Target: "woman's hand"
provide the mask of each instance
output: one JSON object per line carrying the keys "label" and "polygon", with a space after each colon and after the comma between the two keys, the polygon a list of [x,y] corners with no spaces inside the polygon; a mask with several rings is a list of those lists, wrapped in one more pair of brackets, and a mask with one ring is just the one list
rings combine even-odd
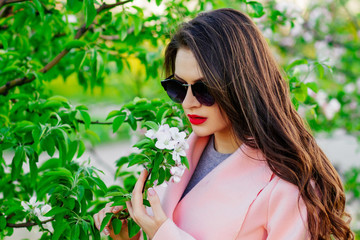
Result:
{"label": "woman's hand", "polygon": [[132,197],[131,201],[126,202],[129,213],[132,218],[142,229],[147,235],[151,240],[157,231],[160,227],[167,219],[166,215],[162,208],[159,197],[158,196],[153,188],[148,189],[148,200],[150,203],[153,212],[153,216],[150,216],[147,212],[145,207],[143,204],[143,195],[142,190],[145,183],[147,174],[148,174],[146,170],[143,170],[136,184],[132,193]]}
{"label": "woman's hand", "polygon": [[[130,240],[128,233],[127,221],[125,220],[121,220],[122,222],[122,227],[120,233],[117,235],[115,235],[113,230],[112,228],[111,221],[109,221],[102,232],[106,235],[110,235],[111,238],[115,240]],[[120,212],[123,208],[123,206],[110,206],[114,203],[111,202],[106,204],[105,208],[93,215],[94,222],[97,229],[100,230],[100,227],[103,220],[108,212],[116,213]],[[139,238],[139,234],[137,234],[137,235],[130,239],[134,240]]]}

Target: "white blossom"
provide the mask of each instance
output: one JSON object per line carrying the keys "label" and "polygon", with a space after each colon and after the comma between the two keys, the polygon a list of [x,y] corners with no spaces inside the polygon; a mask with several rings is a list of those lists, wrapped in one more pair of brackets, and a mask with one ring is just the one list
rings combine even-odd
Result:
{"label": "white blossom", "polygon": [[341,105],[338,100],[334,98],[335,99],[331,99],[327,104],[323,106],[323,110],[326,117],[326,118],[330,120],[334,118],[335,114],[340,110],[341,106]]}
{"label": "white blossom", "polygon": [[321,106],[322,106],[326,104],[327,102],[327,95],[324,91],[320,90],[320,92],[319,90],[315,97],[315,99],[320,107]]}
{"label": "white blossom", "polygon": [[155,139],[156,137],[156,131],[152,129],[148,130],[145,134],[145,136],[151,139]]}
{"label": "white blossom", "polygon": [[186,156],[186,154],[185,149],[186,151],[189,147],[189,145],[185,142],[181,142],[177,143],[172,154],[172,158],[177,164],[181,164],[181,156]]}
{"label": "white blossom", "polygon": [[[51,219],[51,217],[48,217],[44,216],[51,208],[51,206],[43,202],[37,201],[37,197],[35,195],[30,198],[29,202],[22,201],[21,204],[21,205],[24,209],[27,212],[31,215],[36,217],[42,222]],[[46,229],[47,229],[52,232],[53,232],[53,228],[51,222],[47,222],[47,223],[41,225]]]}
{"label": "white blossom", "polygon": [[170,172],[172,176],[171,179],[171,181],[176,183],[180,182],[182,176],[185,170],[185,166],[181,165],[179,166],[171,167]]}
{"label": "white blossom", "polygon": [[355,91],[356,87],[354,83],[350,83],[348,84],[344,87],[344,91],[347,93],[351,93]]}
{"label": "white blossom", "polygon": [[170,172],[172,176],[170,180],[175,183],[179,182],[184,172],[186,167],[181,163],[181,157],[186,157],[186,151],[189,147],[186,141],[186,132],[180,132],[178,128],[174,127],[170,128],[168,124],[163,124],[165,125],[160,125],[159,129],[156,131],[153,129],[148,130],[145,134],[145,136],[151,139],[155,140],[155,147],[161,150],[173,150],[169,152],[172,154],[172,160],[174,160],[176,165],[171,167]]}
{"label": "white blossom", "polygon": [[173,127],[169,129],[170,134],[173,140],[174,139],[176,141],[180,142],[184,142],[186,137],[186,133],[184,132],[179,132],[179,129],[175,127]]}
{"label": "white blossom", "polygon": [[173,150],[175,146],[176,142],[176,141],[173,140],[170,135],[161,135],[163,136],[159,136],[155,145],[158,149],[164,149]]}

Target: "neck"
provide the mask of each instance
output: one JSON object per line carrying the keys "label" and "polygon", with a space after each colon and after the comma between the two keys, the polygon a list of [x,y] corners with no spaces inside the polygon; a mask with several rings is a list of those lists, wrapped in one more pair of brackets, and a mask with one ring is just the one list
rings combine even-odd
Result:
{"label": "neck", "polygon": [[215,149],[217,152],[227,154],[235,152],[240,146],[242,142],[236,141],[235,137],[231,134],[214,133],[214,141]]}

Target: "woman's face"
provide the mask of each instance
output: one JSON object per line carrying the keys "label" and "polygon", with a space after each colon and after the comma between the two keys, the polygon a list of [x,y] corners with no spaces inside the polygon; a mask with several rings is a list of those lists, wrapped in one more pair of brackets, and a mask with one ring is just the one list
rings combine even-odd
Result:
{"label": "woman's face", "polygon": [[[201,136],[207,136],[215,133],[215,137],[219,136],[227,136],[228,138],[231,131],[230,124],[226,116],[222,114],[219,107],[216,102],[213,106],[207,106],[203,105],[194,97],[190,88],[187,89],[187,93],[182,105],[186,115],[189,119],[192,125],[192,128],[196,135]],[[180,48],[177,53],[175,61],[175,73],[174,75],[176,79],[188,84],[193,84],[198,81],[201,81],[203,77],[198,64],[193,54],[189,49],[185,48]]]}

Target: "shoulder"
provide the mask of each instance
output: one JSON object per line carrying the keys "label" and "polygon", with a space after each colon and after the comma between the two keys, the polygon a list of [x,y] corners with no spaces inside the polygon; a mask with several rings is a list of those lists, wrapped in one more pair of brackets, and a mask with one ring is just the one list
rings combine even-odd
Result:
{"label": "shoulder", "polygon": [[307,215],[307,211],[305,203],[302,198],[299,190],[297,186],[277,176],[276,175],[269,185],[270,189],[268,197],[267,212],[267,225],[269,229],[273,228],[275,224],[290,224],[291,221],[291,225],[295,224],[302,229],[306,229]]}

